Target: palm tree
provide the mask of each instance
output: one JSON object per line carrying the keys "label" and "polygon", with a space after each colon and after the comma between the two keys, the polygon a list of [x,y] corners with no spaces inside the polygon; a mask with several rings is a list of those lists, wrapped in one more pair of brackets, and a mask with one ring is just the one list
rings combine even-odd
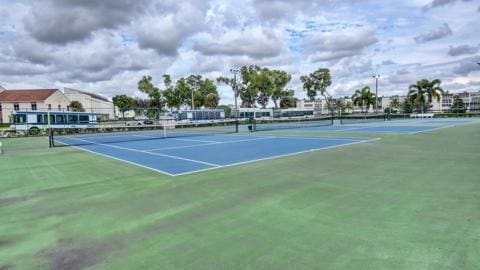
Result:
{"label": "palm tree", "polygon": [[348,112],[352,112],[353,110],[353,103],[351,101],[347,101],[345,104],[345,110]]}
{"label": "palm tree", "polygon": [[364,113],[368,112],[370,106],[375,106],[376,102],[375,94],[372,93],[370,87],[366,86],[361,89],[357,89],[354,94],[355,95],[352,95],[353,104],[357,106],[361,106],[361,112]]}
{"label": "palm tree", "polygon": [[441,83],[441,80],[437,79],[435,79],[427,84],[427,87],[426,92],[427,90],[428,103],[431,104],[434,98],[439,102],[444,92],[444,90],[440,87]]}
{"label": "palm tree", "polygon": [[432,81],[426,79],[422,79],[424,80],[419,81],[415,84],[409,86],[408,98],[414,103],[417,108],[417,111],[423,113],[426,106],[430,106],[434,98],[439,102],[444,91],[440,86],[441,82],[440,80],[436,79]]}
{"label": "palm tree", "polygon": [[392,99],[390,103],[390,107],[393,108],[398,109],[400,106],[401,105],[399,99],[396,97]]}

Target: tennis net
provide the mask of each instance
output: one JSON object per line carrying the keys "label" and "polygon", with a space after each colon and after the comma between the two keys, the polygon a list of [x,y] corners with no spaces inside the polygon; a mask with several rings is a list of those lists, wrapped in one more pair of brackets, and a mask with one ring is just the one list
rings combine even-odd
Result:
{"label": "tennis net", "polygon": [[325,116],[325,117],[290,119],[260,120],[262,119],[253,120],[251,124],[252,124],[252,131],[266,131],[273,130],[292,129],[296,129],[314,127],[329,126],[333,125],[333,116]]}
{"label": "tennis net", "polygon": [[406,120],[410,118],[410,114],[387,114],[386,117],[387,120],[389,121],[402,120]]}
{"label": "tennis net", "polygon": [[204,136],[223,134],[230,134],[238,132],[238,121],[227,121],[207,123],[192,123],[182,124],[178,123],[157,125],[121,126],[99,126],[80,128],[52,128],[50,132],[50,140],[53,146],[76,146],[96,144],[108,144],[135,141],[157,140],[161,139]]}
{"label": "tennis net", "polygon": [[386,121],[385,114],[363,114],[361,115],[341,115],[340,118],[340,123],[343,124],[351,124],[364,123],[377,122],[381,122]]}

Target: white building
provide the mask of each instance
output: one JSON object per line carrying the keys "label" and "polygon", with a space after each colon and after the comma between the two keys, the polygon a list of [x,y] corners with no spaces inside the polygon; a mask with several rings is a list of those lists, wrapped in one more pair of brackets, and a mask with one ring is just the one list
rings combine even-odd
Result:
{"label": "white building", "polygon": [[69,110],[70,101],[62,92],[57,89],[22,89],[18,90],[0,90],[0,123],[9,123],[11,115],[15,111],[45,111],[49,110],[54,111],[60,111]]}
{"label": "white building", "polygon": [[326,100],[324,99],[318,98],[312,101],[308,99],[298,100],[297,99],[296,106],[297,109],[308,110],[308,109],[313,110],[315,115],[326,114],[330,113],[329,112]]}
{"label": "white building", "polygon": [[100,118],[105,120],[110,119],[115,119],[115,109],[113,103],[108,99],[102,96],[84,91],[68,88],[64,88],[64,92],[65,96],[67,96],[69,100],[73,101],[77,101],[81,103],[86,112],[97,113],[100,117]]}
{"label": "white building", "polygon": [[70,111],[70,106],[71,101],[77,101],[81,103],[86,112],[94,113],[98,114],[99,119],[106,120],[111,119],[115,119],[115,111],[113,103],[106,98],[99,95],[83,91],[68,88],[64,88],[64,92],[57,89],[28,89],[6,90],[3,86],[0,90],[0,123],[9,123],[13,111]]}
{"label": "white building", "polygon": [[465,105],[467,111],[472,112],[476,112],[480,111],[480,91],[474,92],[468,92],[464,91],[466,92],[454,93],[447,93],[443,95],[441,101],[437,102],[439,107],[440,107],[440,110],[446,112],[450,111],[453,103],[454,97],[457,96],[461,99],[462,99]]}

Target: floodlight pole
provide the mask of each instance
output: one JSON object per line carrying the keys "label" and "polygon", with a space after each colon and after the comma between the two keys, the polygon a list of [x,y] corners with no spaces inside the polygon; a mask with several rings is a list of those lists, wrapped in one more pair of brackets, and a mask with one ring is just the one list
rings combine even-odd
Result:
{"label": "floodlight pole", "polygon": [[197,86],[197,81],[194,81],[194,85],[192,91],[192,110],[195,110],[194,101],[194,91],[196,90]]}
{"label": "floodlight pole", "polygon": [[237,102],[238,91],[237,80],[237,74],[241,71],[237,69],[230,69],[230,72],[233,73],[234,77],[234,81],[233,85],[234,95],[235,109],[237,114],[238,107]]}
{"label": "floodlight pole", "polygon": [[373,78],[374,78],[376,83],[375,94],[375,102],[376,100],[375,107],[375,113],[379,112],[378,111],[378,80],[380,77],[380,75],[378,74],[376,75],[374,75]]}
{"label": "floodlight pole", "polygon": [[239,114],[238,110],[237,99],[238,94],[237,77],[237,73],[238,73],[241,71],[237,69],[230,69],[230,72],[233,73],[234,77],[233,87],[234,93],[234,100],[235,108],[234,117],[236,121],[236,131],[238,134],[238,114]]}

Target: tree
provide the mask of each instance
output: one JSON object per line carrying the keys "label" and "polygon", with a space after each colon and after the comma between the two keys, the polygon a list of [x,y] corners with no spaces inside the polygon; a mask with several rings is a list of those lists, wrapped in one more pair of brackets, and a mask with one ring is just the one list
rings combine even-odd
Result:
{"label": "tree", "polygon": [[342,113],[345,113],[347,108],[347,102],[344,101],[346,100],[339,98],[341,99],[336,99],[335,102],[335,106],[333,106],[337,109],[336,110]]}
{"label": "tree", "polygon": [[394,97],[391,101],[389,105],[392,108],[396,108],[396,109],[400,108],[401,105],[399,99],[396,97]]}
{"label": "tree", "polygon": [[466,107],[464,101],[457,95],[455,95],[453,99],[453,102],[451,106],[451,111],[454,113],[465,113],[466,111]]}
{"label": "tree", "polygon": [[85,112],[85,109],[83,107],[82,103],[81,103],[78,101],[73,100],[69,105],[70,108],[72,112]]}
{"label": "tree", "polygon": [[417,111],[422,113],[429,109],[434,98],[439,101],[443,93],[443,89],[440,87],[441,81],[437,79],[430,81],[426,79],[422,79],[424,80],[419,81],[415,84],[410,85],[409,88],[408,97],[415,107],[416,107]]}
{"label": "tree", "polygon": [[[230,78],[221,76],[217,78],[216,81],[219,84],[224,84],[231,87],[234,94],[235,96],[235,88],[237,83],[234,78]],[[233,98],[238,98],[240,93],[239,94],[239,90],[236,94],[236,97]]]}
{"label": "tree", "polygon": [[189,102],[191,99],[191,89],[186,79],[184,78],[179,78],[181,79],[177,80],[175,86],[173,90],[172,97],[173,100],[176,105],[175,107],[179,108],[182,106],[190,106]]}
{"label": "tree", "polygon": [[212,109],[217,107],[219,102],[219,98],[217,94],[213,93],[209,93],[205,98],[205,102],[204,106],[207,108],[212,108]]}
{"label": "tree", "polygon": [[256,87],[254,88],[258,89],[259,94],[258,92],[257,102],[264,108],[267,106],[271,95],[272,95],[274,87],[273,86],[273,82],[271,77],[270,76],[270,71],[267,69],[262,69],[257,73],[252,76],[252,80],[251,87]]}
{"label": "tree", "polygon": [[177,91],[177,87],[172,85],[172,80],[170,75],[166,74],[163,75],[165,88],[162,93],[166,105],[171,111],[174,109],[179,109],[183,102],[182,101],[182,96],[184,95],[180,95]]}
{"label": "tree", "polygon": [[434,98],[435,99],[439,102],[444,92],[440,85],[441,85],[441,80],[437,79],[434,79],[434,80],[427,83],[426,92],[428,100],[428,101],[429,106],[432,102]]}
{"label": "tree", "polygon": [[361,108],[361,112],[363,113],[367,113],[370,107],[371,106],[375,106],[376,102],[375,94],[372,93],[370,87],[366,86],[361,89],[357,89],[353,95],[352,96],[353,104],[356,106],[360,106]]}
{"label": "tree", "polygon": [[278,70],[270,70],[267,68],[252,65],[250,66],[243,66],[240,68],[239,79],[236,83],[233,78],[221,77],[217,78],[216,82],[231,86],[234,91],[236,86],[237,90],[237,97],[240,97],[242,107],[253,108],[258,104],[263,108],[265,108],[271,99],[277,109],[279,105],[279,101],[283,98],[290,99],[289,93],[285,88],[291,79],[291,75],[284,71]]}
{"label": "tree", "polygon": [[151,101],[149,99],[139,98],[135,98],[134,101],[134,105],[133,110],[138,117],[138,115],[145,116],[143,115],[148,115],[148,109],[149,111]]}
{"label": "tree", "polygon": [[112,98],[114,104],[119,110],[122,114],[122,118],[125,119],[125,112],[132,109],[135,105],[135,99],[126,95],[117,95]]}
{"label": "tree", "polygon": [[239,90],[239,95],[242,101],[242,106],[251,108],[256,106],[257,101],[261,105],[265,107],[267,103],[272,91],[273,85],[267,73],[269,69],[258,67],[260,66],[251,65],[253,66],[243,66],[240,70],[241,79],[241,83],[238,88]]}
{"label": "tree", "polygon": [[296,107],[297,99],[294,97],[294,93],[296,93],[292,90],[284,90],[281,95],[282,97],[280,101],[280,107],[283,108],[292,108]]}
{"label": "tree", "polygon": [[353,105],[352,101],[347,101],[345,104],[345,110],[349,112],[353,111]]}
{"label": "tree", "polygon": [[288,98],[289,96],[288,94],[289,92],[285,90],[286,85],[291,81],[291,75],[284,71],[278,70],[273,70],[269,73],[272,78],[273,90],[272,88],[271,98],[274,104],[275,108],[278,108],[278,101],[284,98]]}
{"label": "tree", "polygon": [[148,109],[148,113],[149,117],[151,117],[158,118],[158,114],[162,109],[164,103],[162,99],[162,94],[159,88],[154,86],[153,82],[152,84],[152,80],[153,80],[151,76],[143,76],[141,80],[138,83],[138,90],[148,95],[150,99],[150,108]]}
{"label": "tree", "polygon": [[414,105],[412,100],[407,98],[407,100],[406,98],[402,104],[402,109],[403,113],[412,113],[414,108]]}
{"label": "tree", "polygon": [[326,90],[332,83],[331,77],[329,69],[325,68],[320,68],[307,76],[301,76],[300,80],[303,84],[303,88],[307,93],[307,95],[311,101],[315,100],[316,96],[319,94],[326,97],[327,93]]}
{"label": "tree", "polygon": [[398,111],[401,105],[398,98],[396,96],[394,99],[393,97],[389,104],[384,110],[384,113],[398,113]]}
{"label": "tree", "polygon": [[232,108],[226,105],[221,105],[217,106],[217,109],[223,109],[225,113],[225,118],[231,118],[232,116]]}
{"label": "tree", "polygon": [[[188,87],[188,94],[185,98],[187,103],[191,106],[192,98],[192,90],[193,92],[194,104],[195,108],[208,107],[206,104],[206,100],[207,96],[213,94],[216,98],[217,105],[219,100],[219,95],[217,91],[217,88],[213,81],[208,79],[203,79],[201,75],[191,75],[185,79]],[[208,104],[211,105],[213,104]]]}
{"label": "tree", "polygon": [[223,84],[230,85],[235,92],[235,86],[237,89],[237,97],[240,97],[242,107],[252,108],[256,107],[257,103],[263,108],[265,108],[271,99],[273,101],[275,108],[279,108],[279,103],[283,98],[291,100],[290,92],[284,88],[291,81],[291,75],[284,71],[278,70],[270,70],[267,68],[252,65],[250,66],[242,66],[240,69],[240,78],[235,82],[234,78],[222,77],[218,77],[216,81]]}

